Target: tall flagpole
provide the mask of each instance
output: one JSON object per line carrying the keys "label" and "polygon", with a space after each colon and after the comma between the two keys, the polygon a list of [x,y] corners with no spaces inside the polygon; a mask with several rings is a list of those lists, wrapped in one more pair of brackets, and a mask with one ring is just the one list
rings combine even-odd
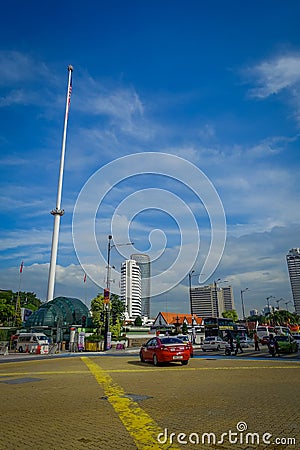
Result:
{"label": "tall flagpole", "polygon": [[19,273],[19,285],[16,303],[15,310],[15,316],[14,325],[18,327],[20,327],[22,324],[21,310],[20,293],[21,285],[21,281],[22,271],[23,273],[24,262],[22,261],[20,266]]}
{"label": "tall flagpole", "polygon": [[67,92],[65,114],[64,125],[61,154],[60,167],[58,185],[57,197],[56,204],[56,208],[50,212],[54,217],[54,222],[52,240],[51,256],[50,263],[48,283],[47,300],[48,301],[52,300],[54,296],[54,292],[55,276],[57,256],[58,244],[60,221],[61,216],[65,213],[61,206],[62,189],[65,153],[66,141],[68,118],[72,88],[72,76],[73,68],[70,64],[68,67],[68,87]]}

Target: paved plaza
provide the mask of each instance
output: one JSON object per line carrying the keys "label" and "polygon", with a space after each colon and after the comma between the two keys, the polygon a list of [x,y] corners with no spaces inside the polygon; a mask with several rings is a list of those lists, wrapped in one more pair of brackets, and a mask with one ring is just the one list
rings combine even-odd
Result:
{"label": "paved plaza", "polygon": [[73,357],[61,355],[54,358],[46,357],[39,359],[29,357],[16,360],[8,359],[0,365],[1,431],[0,448],[9,450],[22,449],[30,450],[65,449],[111,449],[115,450],[196,448],[201,449],[298,449],[300,444],[299,414],[300,391],[299,360],[280,358],[216,358],[211,354],[191,359],[188,366],[172,365],[158,367],[140,362],[137,352],[102,355],[77,354]]}

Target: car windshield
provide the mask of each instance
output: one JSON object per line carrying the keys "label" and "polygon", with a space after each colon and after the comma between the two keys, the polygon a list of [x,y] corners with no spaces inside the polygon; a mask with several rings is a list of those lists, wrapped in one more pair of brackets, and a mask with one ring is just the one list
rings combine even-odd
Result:
{"label": "car windshield", "polygon": [[172,337],[164,337],[166,338],[161,338],[160,340],[162,344],[176,344],[181,343],[182,345],[182,343],[181,339],[176,338]]}
{"label": "car windshield", "polygon": [[178,340],[179,339],[183,341],[189,341],[189,338],[186,336],[178,336]]}
{"label": "car windshield", "polygon": [[37,335],[38,340],[43,340],[47,341],[49,339],[45,336],[43,336],[39,335],[38,337]]}
{"label": "car windshield", "polygon": [[276,341],[284,342],[288,342],[289,340],[288,336],[276,336]]}
{"label": "car windshield", "polygon": [[207,342],[213,341],[216,339],[213,337],[209,337],[204,340]]}

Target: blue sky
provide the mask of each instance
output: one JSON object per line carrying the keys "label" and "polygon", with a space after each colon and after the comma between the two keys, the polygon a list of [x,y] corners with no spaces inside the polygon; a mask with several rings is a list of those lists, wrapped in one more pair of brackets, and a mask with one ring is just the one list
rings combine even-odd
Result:
{"label": "blue sky", "polygon": [[[224,251],[213,273],[204,274],[208,282],[221,278],[233,285],[237,312],[241,315],[240,290],[248,288],[244,296],[247,311],[252,308],[262,309],[271,294],[276,299],[284,298],[280,306],[292,299],[285,257],[290,248],[300,246],[299,188],[300,64],[299,1],[255,1],[112,1],[15,2],[2,5],[0,35],[0,76],[1,239],[0,288],[17,290],[20,282],[19,267],[24,260],[21,289],[35,292],[43,301],[46,297],[53,221],[49,212],[55,207],[67,81],[67,65],[73,64],[73,89],[69,119],[62,202],[65,213],[61,221],[55,291],[55,295],[75,296],[87,302],[101,291],[105,278],[105,259],[108,235],[113,231],[116,243],[134,242],[134,246],[115,247],[112,251],[112,263],[118,269],[122,260],[139,251],[149,253],[153,261],[153,275],[164,274],[156,284],[162,294],[152,299],[152,315],[162,310],[189,312],[187,275],[191,269],[200,274],[211,243],[210,220],[215,213],[215,201],[199,201],[188,182],[190,162],[199,169],[199,188],[204,197],[209,181],[218,194],[225,212],[227,237]],[[75,238],[76,253],[72,236],[73,213],[77,201],[85,219],[93,220],[98,251],[91,247],[91,223],[81,222],[80,233]],[[96,181],[92,195],[82,204],[80,191]],[[157,154],[157,173],[147,173],[151,153]],[[198,244],[195,232],[199,231],[201,245],[196,258],[188,258]],[[100,208],[94,209],[103,189],[106,194]],[[118,291],[118,273],[114,273],[113,290]],[[113,178],[108,177],[106,167],[111,162]],[[135,154],[146,154],[138,163]],[[84,269],[89,277],[83,284]],[[176,180],[168,175],[174,171]],[[218,248],[212,257],[218,258]],[[126,166],[124,157],[130,157]]]}

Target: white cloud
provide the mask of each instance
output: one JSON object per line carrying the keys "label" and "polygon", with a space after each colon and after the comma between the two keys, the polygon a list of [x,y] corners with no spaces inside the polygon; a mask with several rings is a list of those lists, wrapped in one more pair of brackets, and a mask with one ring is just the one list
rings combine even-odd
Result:
{"label": "white cloud", "polygon": [[299,53],[294,55],[285,55],[279,56],[268,61],[265,61],[252,68],[248,69],[249,73],[256,79],[258,86],[254,88],[250,91],[252,96],[260,98],[265,98],[273,94],[277,94],[284,89],[293,87],[300,82],[300,57]]}
{"label": "white cloud", "polygon": [[86,76],[78,81],[76,89],[74,87],[74,102],[72,98],[75,110],[94,116],[100,115],[105,116],[111,121],[111,126],[118,125],[118,133],[122,132],[138,134],[141,133],[137,126],[137,122],[143,117],[144,109],[141,101],[136,91],[132,88],[124,86],[115,86],[109,85],[103,81],[101,82],[94,80],[91,76]]}
{"label": "white cloud", "polygon": [[45,68],[44,64],[36,63],[29,55],[15,51],[0,51],[0,68],[1,74],[0,85],[15,85],[21,83],[25,81],[31,81],[37,78],[41,71],[43,73]]}
{"label": "white cloud", "polygon": [[250,97],[257,98],[262,100],[274,95],[281,95],[280,99],[284,101],[293,111],[294,118],[299,126],[300,122],[300,53],[295,53],[291,54],[280,55],[268,60],[264,61],[259,64],[244,71],[244,75],[254,86],[249,91]]}

